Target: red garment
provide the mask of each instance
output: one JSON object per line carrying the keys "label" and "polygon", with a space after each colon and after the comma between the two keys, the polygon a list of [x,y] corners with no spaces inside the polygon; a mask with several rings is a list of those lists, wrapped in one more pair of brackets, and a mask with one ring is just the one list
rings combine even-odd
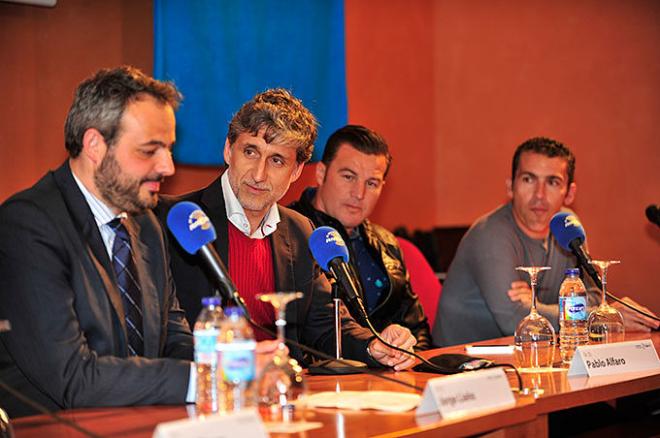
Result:
{"label": "red garment", "polygon": [[[246,304],[252,318],[259,324],[269,328],[274,328],[275,314],[271,304],[262,302],[255,297],[259,294],[268,293],[275,291],[271,241],[270,237],[259,239],[252,239],[244,234],[229,221],[228,226],[229,250],[229,273]],[[257,341],[274,338],[274,337],[255,328],[255,337]]]}

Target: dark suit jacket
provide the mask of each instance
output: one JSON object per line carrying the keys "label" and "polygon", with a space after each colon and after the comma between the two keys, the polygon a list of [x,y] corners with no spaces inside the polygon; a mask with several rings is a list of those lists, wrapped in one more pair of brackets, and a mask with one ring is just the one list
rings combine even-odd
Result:
{"label": "dark suit jacket", "polygon": [[[90,209],[73,178],[69,165],[65,164],[58,169],[45,175],[35,186],[8,199],[0,208],[0,319],[10,319],[12,331],[0,335],[0,379],[50,409],[96,406],[171,403],[184,403],[187,389],[192,355],[192,336],[176,299],[163,232],[152,212],[129,218],[127,226],[135,256],[143,296],[145,357],[127,357],[127,338],[122,304],[111,262]],[[0,390],[0,402],[12,416],[29,414],[33,411]]]}
{"label": "dark suit jacket", "polygon": [[[302,291],[305,297],[287,305],[287,318],[286,337],[335,356],[334,326],[329,284],[309,253],[307,242],[312,230],[311,222],[299,213],[278,205],[281,220],[271,238],[276,291]],[[201,297],[213,295],[217,288],[212,276],[207,271],[200,257],[186,253],[169,232],[170,241],[171,265],[179,299],[192,326],[201,309]],[[155,211],[165,228],[167,213],[173,204],[180,201],[190,201],[198,204],[209,217],[215,228],[217,237],[213,245],[226,265],[228,258],[228,223],[220,177],[206,188],[180,197],[162,197]],[[366,352],[366,346],[372,338],[371,333],[355,322],[346,309],[342,307],[342,338],[344,357],[363,361],[375,365]],[[304,364],[310,362],[297,347],[289,345],[291,356]]]}

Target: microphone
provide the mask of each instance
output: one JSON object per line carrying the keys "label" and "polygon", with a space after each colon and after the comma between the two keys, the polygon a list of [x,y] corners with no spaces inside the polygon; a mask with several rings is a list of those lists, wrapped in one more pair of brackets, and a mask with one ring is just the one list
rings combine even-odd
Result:
{"label": "microphone", "polygon": [[[308,243],[313,257],[325,272],[330,274],[342,288],[347,299],[356,305],[367,327],[380,342],[392,349],[416,357],[424,364],[427,371],[445,374],[452,374],[478,368],[461,367],[450,367],[442,361],[438,364],[432,362],[435,358],[428,360],[413,351],[407,351],[384,340],[371,323],[361,298],[355,285],[356,281],[348,267],[349,253],[345,243],[338,231],[328,226],[323,226],[314,230],[310,236]],[[482,363],[482,367],[487,365]]]}
{"label": "microphone", "polygon": [[209,218],[197,204],[185,200],[174,205],[170,210],[167,217],[167,224],[169,229],[183,249],[190,254],[200,256],[205,262],[217,284],[224,293],[225,298],[233,301],[241,307],[248,319],[250,319],[247,307],[228,274],[227,269],[212,244],[216,237],[215,229]]}
{"label": "microphone", "polygon": [[660,227],[660,210],[658,206],[656,205],[650,205],[646,208],[645,212],[647,219],[652,223],[659,227]]}
{"label": "microphone", "polygon": [[583,247],[583,244],[586,238],[586,233],[579,220],[574,214],[566,212],[559,212],[554,215],[550,223],[550,228],[553,235],[561,247],[568,251],[571,251],[576,257],[579,264],[594,281],[597,287],[602,290],[602,285],[601,280],[594,266],[590,263],[591,258]]}
{"label": "microphone", "polygon": [[345,242],[337,230],[328,226],[322,226],[315,229],[310,236],[308,242],[309,248],[314,258],[324,271],[330,273],[343,290],[347,299],[357,307],[363,318],[367,319],[367,313],[356,286],[355,280],[348,266],[349,256],[349,252]]}
{"label": "microphone", "polygon": [[[586,237],[585,232],[578,219],[574,214],[561,212],[554,215],[550,223],[550,228],[552,233],[559,244],[564,249],[572,252],[577,258],[578,262],[582,267],[594,281],[597,287],[601,290],[603,289],[601,280],[594,266],[590,263],[591,259],[589,255],[582,246]],[[659,318],[628,303],[615,296],[609,292],[606,292],[607,297],[636,312],[656,321],[660,321]]]}

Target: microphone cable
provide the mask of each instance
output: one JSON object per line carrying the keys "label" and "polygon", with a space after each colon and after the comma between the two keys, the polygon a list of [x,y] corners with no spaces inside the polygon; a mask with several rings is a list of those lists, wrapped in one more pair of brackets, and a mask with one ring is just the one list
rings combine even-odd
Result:
{"label": "microphone cable", "polygon": [[[413,351],[408,351],[397,346],[392,345],[383,339],[373,326],[359,297],[356,299],[357,305],[362,315],[362,319],[367,323],[369,329],[376,338],[382,343],[388,347],[395,350],[412,356],[418,359],[426,365],[435,370],[441,374],[457,374],[465,371],[459,370],[454,370],[448,371],[446,368],[440,367],[421,356]],[[495,365],[488,367],[499,366],[508,366],[514,369],[518,379],[519,387],[522,391],[522,379],[517,369],[513,365],[509,364]]]}
{"label": "microphone cable", "polygon": [[[660,318],[642,310],[633,305],[626,302],[607,291],[605,293],[607,297],[636,312],[653,320],[660,322]],[[594,282],[599,291],[603,290],[602,282],[600,276],[595,270],[592,272],[585,268],[585,270],[590,277]],[[589,261],[586,262],[589,263]]]}
{"label": "microphone cable", "polygon": [[[306,352],[310,353],[322,359],[331,360],[338,362],[350,369],[362,374],[366,374],[423,392],[424,388],[384,375],[379,372],[370,370],[369,368],[360,368],[352,366],[350,363],[342,359],[338,359],[325,353],[285,337],[284,340]],[[470,371],[464,370],[450,370],[446,368],[439,367],[416,353],[400,348],[389,343],[382,338],[373,327],[368,318],[365,318],[369,326],[370,330],[379,341],[390,348],[413,356],[418,359],[431,368],[435,370],[438,374],[447,375],[463,373]],[[518,383],[518,391],[521,392],[523,388],[522,380],[519,371],[511,364],[494,364],[488,367],[509,367],[514,370]],[[254,321],[251,317],[247,317],[250,324],[272,336],[277,339],[276,333]]]}
{"label": "microphone cable", "polygon": [[505,369],[512,369],[515,374],[517,378],[518,386],[517,392],[521,394],[525,393],[524,392],[523,384],[521,375],[517,368],[512,364],[508,363],[494,363],[489,366],[485,368],[495,368],[500,367]]}
{"label": "microphone cable", "polygon": [[[340,363],[350,369],[363,374],[368,374],[388,381],[393,382],[418,391],[423,392],[424,388],[418,386],[407,382],[384,375],[376,371],[373,371],[368,368],[361,368],[353,366],[347,361],[343,359],[338,359],[330,355],[310,347],[288,338],[284,336],[284,340],[294,346],[306,352],[325,360],[332,360]],[[273,331],[263,326],[255,321],[250,317],[245,317],[251,325],[261,330],[277,339],[277,334]]]}
{"label": "microphone cable", "polygon": [[613,300],[634,311],[640,314],[656,321],[660,322],[660,318],[656,316],[650,314],[640,309],[635,306],[628,303],[617,297],[609,292],[606,292],[607,297]]}
{"label": "microphone cable", "polygon": [[1,380],[0,381],[0,388],[7,392],[23,403],[44,414],[52,418],[59,423],[63,424],[91,438],[101,438],[101,435],[96,434],[80,426],[76,423],[68,419],[62,417],[54,412],[51,411],[39,403],[25,396]]}
{"label": "microphone cable", "polygon": [[[379,372],[370,370],[369,368],[361,368],[352,366],[350,363],[342,359],[338,359],[325,353],[285,337],[285,341],[305,351],[323,359],[335,361],[361,374],[366,374],[423,392],[424,388],[384,375]],[[413,355],[432,368],[436,369],[439,374],[446,375],[465,373],[478,370],[453,370],[450,372],[446,369],[439,367],[420,356],[414,353],[395,347],[384,341],[378,335],[377,337],[380,341],[391,348],[400,350],[405,353]],[[508,369],[512,369],[516,376],[518,385],[517,392],[524,393],[523,383],[520,373],[513,364],[505,363],[494,363],[484,368],[491,368],[500,367]],[[261,325],[250,318],[247,318],[251,325],[277,338],[276,333]]]}

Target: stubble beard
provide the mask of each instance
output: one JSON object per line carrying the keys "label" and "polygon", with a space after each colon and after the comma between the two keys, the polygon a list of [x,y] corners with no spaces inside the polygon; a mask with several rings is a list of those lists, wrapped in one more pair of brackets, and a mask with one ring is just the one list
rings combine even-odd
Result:
{"label": "stubble beard", "polygon": [[150,175],[141,180],[132,177],[123,173],[121,167],[115,158],[114,154],[110,149],[103,159],[100,165],[94,172],[94,179],[96,186],[104,200],[121,211],[124,211],[130,214],[138,214],[143,212],[156,206],[158,199],[157,194],[152,194],[146,199],[140,199],[140,186],[144,181],[162,180],[162,176],[156,175]]}

